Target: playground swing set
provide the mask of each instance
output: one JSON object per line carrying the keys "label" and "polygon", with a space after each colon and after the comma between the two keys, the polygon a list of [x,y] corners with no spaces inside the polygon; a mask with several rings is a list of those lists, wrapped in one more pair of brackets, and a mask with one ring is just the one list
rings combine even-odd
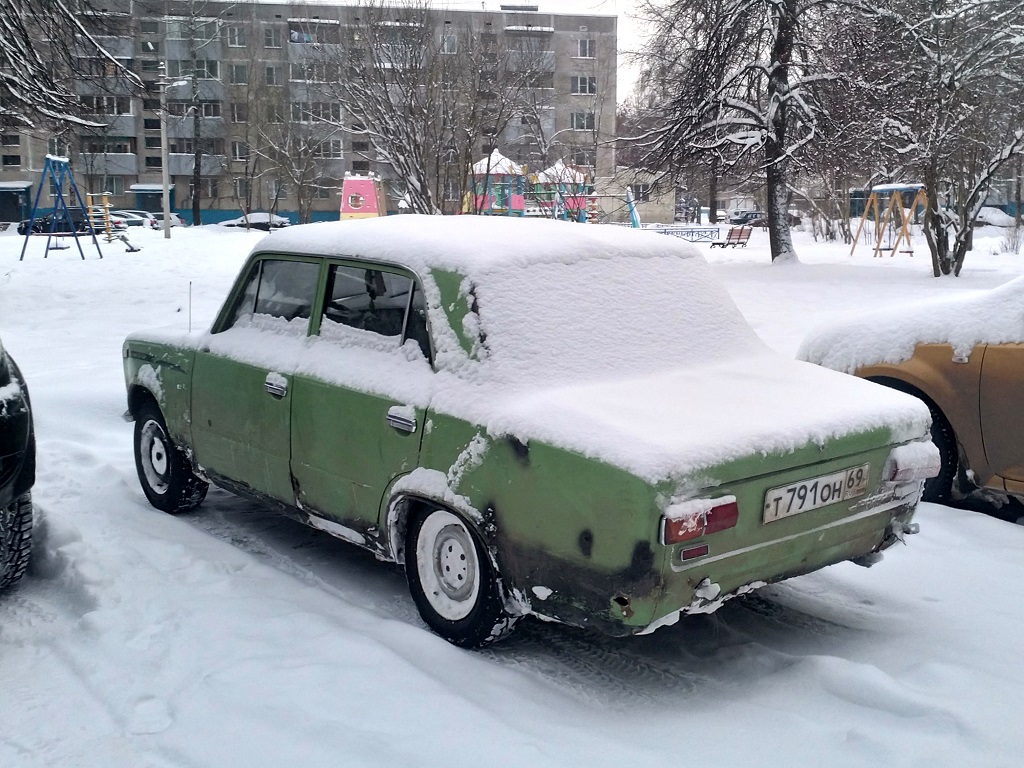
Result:
{"label": "playground swing set", "polygon": [[[76,183],[67,158],[47,155],[31,214],[25,226],[25,238],[19,260],[23,260],[31,237],[46,235],[45,259],[51,250],[65,250],[71,247],[62,240],[66,237],[73,237],[82,260],[85,256],[79,235],[89,235],[100,259],[104,258],[97,235],[102,234],[108,244],[118,239],[127,246],[128,253],[142,250],[130,242],[124,233],[114,233],[109,212],[108,193],[88,194],[83,198]],[[49,182],[55,201],[50,217],[47,232],[34,232],[34,223],[43,217],[39,215],[39,202]],[[70,211],[76,208],[84,213],[77,221]]]}
{"label": "playground swing set", "polygon": [[867,199],[849,255],[854,254],[862,232],[869,218],[874,223],[875,237],[874,257],[881,257],[884,251],[888,251],[891,257],[897,252],[914,255],[910,234],[910,228],[914,215],[919,206],[923,208],[927,208],[927,198],[924,188],[918,188],[909,208],[904,208],[902,193],[897,191],[890,195],[883,212],[878,192],[872,191]]}

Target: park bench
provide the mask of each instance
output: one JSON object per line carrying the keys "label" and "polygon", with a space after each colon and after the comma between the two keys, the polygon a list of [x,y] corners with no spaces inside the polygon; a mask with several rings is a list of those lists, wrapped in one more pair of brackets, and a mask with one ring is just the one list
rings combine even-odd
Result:
{"label": "park bench", "polygon": [[711,241],[711,247],[719,246],[723,248],[727,246],[741,246],[745,247],[752,231],[752,227],[746,226],[741,226],[737,227],[731,227],[728,232],[726,239]]}

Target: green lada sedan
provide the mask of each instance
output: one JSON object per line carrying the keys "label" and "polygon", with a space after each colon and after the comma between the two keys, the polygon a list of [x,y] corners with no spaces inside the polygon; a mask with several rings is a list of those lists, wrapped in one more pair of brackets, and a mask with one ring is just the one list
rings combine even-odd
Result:
{"label": "green lada sedan", "polygon": [[405,216],[292,227],[269,235],[254,248],[210,330],[195,334],[136,333],[124,342],[124,364],[139,480],[151,504],[172,514],[199,506],[211,481],[405,566],[412,595],[426,625],[451,642],[471,648],[499,639],[526,614],[619,635],[648,632],[766,584],[849,559],[866,565],[910,531],[923,480],[938,470],[938,455],[928,436],[929,410],[914,397],[773,353],[757,338],[694,246],[664,235],[606,226],[488,217]]}

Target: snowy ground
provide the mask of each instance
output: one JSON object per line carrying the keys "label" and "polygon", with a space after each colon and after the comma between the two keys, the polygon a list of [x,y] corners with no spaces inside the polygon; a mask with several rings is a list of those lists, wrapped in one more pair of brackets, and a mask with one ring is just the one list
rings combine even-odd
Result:
{"label": "snowy ground", "polygon": [[[516,639],[480,653],[455,650],[421,625],[400,573],[352,547],[216,491],[196,514],[173,519],[148,507],[135,479],[119,349],[126,332],[151,326],[188,327],[200,327],[209,323],[248,249],[261,235],[215,227],[131,234],[144,250],[128,255],[120,244],[105,247],[103,260],[68,249],[43,258],[41,239],[18,261],[22,238],[0,234],[0,335],[28,378],[37,420],[40,465],[35,497],[43,515],[32,572],[21,587],[0,602],[0,767],[9,768],[99,767],[428,766],[1020,766],[1024,747],[1018,716],[1024,704],[1024,614],[1019,597],[1024,578],[1024,527],[970,512],[923,504],[918,517],[922,532],[869,571],[846,563],[735,600],[710,617],[694,617],[646,637],[615,641],[557,626],[528,624]],[[999,255],[999,230],[978,236],[960,279],[933,280],[923,243],[916,256],[879,259],[795,234],[802,264],[770,266],[765,232],[755,231],[749,248],[708,254],[745,315],[770,345],[792,355],[805,332],[827,319],[945,293],[993,287],[1024,272],[1024,256]]]}

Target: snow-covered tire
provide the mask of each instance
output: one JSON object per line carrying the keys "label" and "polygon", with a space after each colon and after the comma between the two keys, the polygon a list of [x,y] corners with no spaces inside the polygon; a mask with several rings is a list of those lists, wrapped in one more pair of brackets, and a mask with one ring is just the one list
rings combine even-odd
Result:
{"label": "snow-covered tire", "polygon": [[31,549],[33,517],[33,509],[30,494],[25,494],[0,511],[0,593],[12,586],[21,579],[28,567]]}
{"label": "snow-covered tire", "polygon": [[140,406],[136,415],[134,437],[135,461],[140,484],[149,502],[158,509],[172,514],[185,512],[195,508],[205,499],[209,485],[195,475],[186,456],[170,439],[164,418],[156,404],[148,400]]}
{"label": "snow-covered tire", "polygon": [[466,648],[482,647],[498,640],[510,633],[518,619],[505,610],[494,569],[484,548],[470,527],[460,518],[447,510],[434,508],[416,515],[408,526],[406,551],[406,571],[411,593],[423,620],[434,632],[455,645]]}

